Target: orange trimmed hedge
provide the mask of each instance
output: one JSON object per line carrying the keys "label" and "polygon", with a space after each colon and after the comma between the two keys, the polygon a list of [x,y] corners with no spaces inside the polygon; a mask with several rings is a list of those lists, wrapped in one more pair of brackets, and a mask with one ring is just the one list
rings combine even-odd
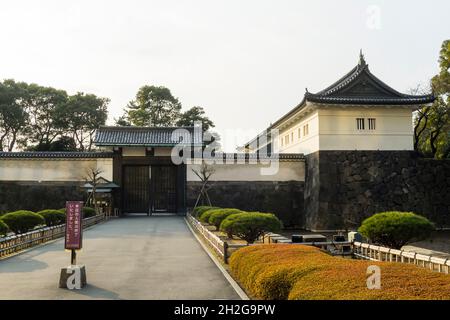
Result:
{"label": "orange trimmed hedge", "polygon": [[[450,299],[450,275],[442,274],[412,265],[396,263],[355,260],[331,256],[312,246],[275,244],[277,245],[256,245],[243,248],[233,253],[230,259],[230,268],[233,275],[253,298],[268,300],[286,300],[333,299],[340,300],[344,299],[353,300],[376,299],[388,300],[397,299],[405,300],[418,299]],[[369,265],[378,265],[381,270],[381,289],[367,289],[366,282],[368,276],[366,272]]]}

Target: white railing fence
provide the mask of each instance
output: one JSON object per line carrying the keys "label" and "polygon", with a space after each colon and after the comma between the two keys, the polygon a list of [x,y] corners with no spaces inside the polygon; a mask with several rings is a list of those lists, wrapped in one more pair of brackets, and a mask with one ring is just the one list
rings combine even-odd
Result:
{"label": "white railing fence", "polygon": [[436,257],[420,254],[413,252],[406,251],[387,248],[366,243],[357,242],[353,242],[352,246],[354,255],[358,258],[371,260],[374,261],[382,261],[412,264],[442,273],[450,274],[450,259]]}
{"label": "white railing fence", "polygon": [[[0,258],[20,251],[64,236],[65,232],[65,224],[54,226],[41,228],[26,233],[0,238]],[[83,220],[83,228],[86,228],[105,220],[105,216],[103,213],[98,215],[84,219]]]}

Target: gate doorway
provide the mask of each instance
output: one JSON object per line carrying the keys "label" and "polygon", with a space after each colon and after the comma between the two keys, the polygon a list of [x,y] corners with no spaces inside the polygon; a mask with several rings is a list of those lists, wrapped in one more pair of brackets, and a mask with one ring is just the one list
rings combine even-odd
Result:
{"label": "gate doorway", "polygon": [[178,167],[173,165],[123,165],[122,203],[123,213],[128,214],[141,214],[164,213],[177,213],[178,191],[177,185],[178,179]]}
{"label": "gate doorway", "polygon": [[149,213],[150,205],[150,177],[149,166],[141,165],[135,165],[131,166],[123,166],[123,209],[124,213]]}
{"label": "gate doorway", "polygon": [[152,166],[151,169],[152,200],[152,212],[160,212],[177,213],[177,166]]}

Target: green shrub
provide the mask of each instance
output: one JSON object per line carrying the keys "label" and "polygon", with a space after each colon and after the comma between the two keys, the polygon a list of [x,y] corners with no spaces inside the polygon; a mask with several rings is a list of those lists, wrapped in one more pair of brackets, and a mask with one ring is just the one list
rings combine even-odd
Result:
{"label": "green shrub", "polygon": [[96,215],[95,209],[90,207],[83,207],[83,218],[87,218],[92,217]]}
{"label": "green shrub", "polygon": [[429,237],[434,228],[433,224],[425,217],[409,212],[401,212],[394,211],[390,212],[385,212],[376,214],[364,220],[358,230],[361,234],[369,239],[374,243],[396,249],[401,249],[401,247],[411,242],[425,239],[425,238]]}
{"label": "green shrub", "polygon": [[219,207],[209,206],[199,206],[195,208],[194,207],[192,214],[195,217],[199,217],[205,212],[212,209],[220,209]]}
{"label": "green shrub", "polygon": [[213,209],[211,213],[208,220],[208,223],[211,224],[215,226],[218,231],[219,229],[221,224],[224,219],[233,214],[242,213],[244,212],[240,210],[233,208],[225,208],[221,209]]}
{"label": "green shrub", "polygon": [[14,212],[8,213],[2,216],[1,219],[9,228],[11,230],[17,234],[27,232],[35,228],[36,226],[45,224],[44,218],[40,215],[36,213],[29,211],[21,210]]}
{"label": "green shrub", "polygon": [[53,226],[57,225],[64,224],[66,220],[66,215],[64,211],[64,213],[60,210],[47,209],[39,212],[37,213],[40,215],[45,219],[45,222],[47,226]]}
{"label": "green shrub", "polygon": [[221,208],[213,207],[211,207],[211,208],[204,210],[198,217],[198,219],[202,222],[207,223],[209,222],[209,218],[214,211]]}
{"label": "green shrub", "polygon": [[228,238],[232,239],[233,237],[233,232],[232,228],[234,221],[235,220],[239,218],[239,214],[243,213],[245,212],[240,212],[242,213],[238,213],[232,214],[225,218],[220,225],[219,230],[224,232],[226,233]]}
{"label": "green shrub", "polygon": [[275,215],[270,213],[250,212],[246,213],[240,213],[231,215],[222,222],[221,227],[226,232],[236,236],[246,241],[250,244],[254,242],[259,237],[268,232],[275,232],[281,229],[282,226],[280,220]]}
{"label": "green shrub", "polygon": [[5,235],[7,234],[9,229],[7,225],[1,220],[0,221],[0,237]]}
{"label": "green shrub", "polygon": [[[286,299],[295,300],[364,300],[443,300],[450,299],[450,282],[447,275],[413,265],[397,263],[349,259],[330,255],[315,247],[295,244],[261,244],[242,248],[234,252],[230,257],[229,265],[232,275],[253,299],[282,300]],[[382,290],[371,290],[367,288],[367,268],[372,265],[380,266],[382,278]]]}

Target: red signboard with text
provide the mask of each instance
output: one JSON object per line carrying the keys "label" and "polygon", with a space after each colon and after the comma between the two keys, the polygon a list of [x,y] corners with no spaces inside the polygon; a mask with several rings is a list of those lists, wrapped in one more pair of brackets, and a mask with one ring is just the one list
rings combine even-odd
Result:
{"label": "red signboard with text", "polygon": [[65,249],[73,249],[78,250],[82,248],[82,214],[83,202],[79,201],[66,201],[66,221],[65,244]]}

